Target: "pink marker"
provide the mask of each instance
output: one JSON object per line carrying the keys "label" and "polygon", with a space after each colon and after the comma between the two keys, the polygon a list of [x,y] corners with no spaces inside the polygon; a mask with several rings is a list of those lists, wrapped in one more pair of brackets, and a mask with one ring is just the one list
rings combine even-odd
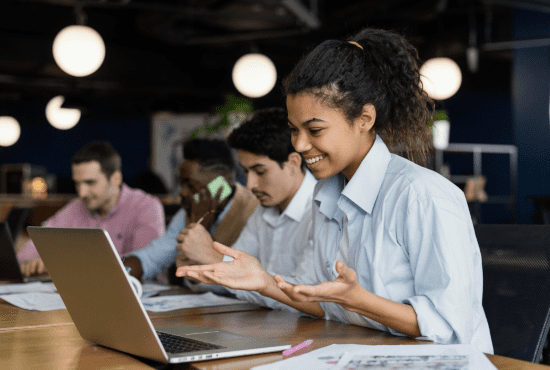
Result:
{"label": "pink marker", "polygon": [[290,355],[297,351],[310,345],[313,341],[312,339],[309,339],[300,344],[293,347],[282,352],[283,355],[286,356]]}

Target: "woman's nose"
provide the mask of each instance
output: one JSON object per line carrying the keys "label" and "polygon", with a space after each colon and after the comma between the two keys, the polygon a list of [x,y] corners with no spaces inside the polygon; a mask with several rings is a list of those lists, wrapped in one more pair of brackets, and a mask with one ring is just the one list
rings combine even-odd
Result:
{"label": "woman's nose", "polygon": [[307,151],[311,148],[311,144],[310,142],[307,134],[299,131],[297,134],[292,137],[292,144],[294,148],[298,153],[302,153]]}

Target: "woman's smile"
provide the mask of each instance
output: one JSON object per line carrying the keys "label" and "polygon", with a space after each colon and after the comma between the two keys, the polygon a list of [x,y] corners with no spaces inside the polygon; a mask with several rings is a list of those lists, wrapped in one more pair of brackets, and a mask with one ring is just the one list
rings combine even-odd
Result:
{"label": "woman's smile", "polygon": [[320,161],[326,157],[326,154],[325,154],[317,156],[306,158],[304,157],[305,162],[309,165],[312,165]]}

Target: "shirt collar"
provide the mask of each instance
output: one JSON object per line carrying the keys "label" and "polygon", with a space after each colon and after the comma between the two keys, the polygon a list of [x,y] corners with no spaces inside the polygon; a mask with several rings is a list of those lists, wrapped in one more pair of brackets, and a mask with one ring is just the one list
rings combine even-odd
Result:
{"label": "shirt collar", "polygon": [[377,135],[373,146],[361,163],[359,167],[342,192],[346,197],[356,204],[366,212],[371,213],[380,190],[388,166],[391,159],[391,155],[387,147],[381,138]]}
{"label": "shirt collar", "polygon": [[382,139],[377,134],[374,144],[363,160],[352,178],[344,188],[345,176],[341,173],[319,181],[317,187],[318,191],[314,198],[319,207],[320,212],[330,219],[334,218],[338,208],[337,203],[341,194],[344,195],[367,213],[371,213],[382,184],[391,157],[390,153]]}
{"label": "shirt collar", "polygon": [[306,169],[303,181],[282,214],[279,214],[279,210],[276,206],[267,208],[263,213],[263,219],[272,226],[276,226],[277,222],[281,217],[286,216],[299,223],[307,210],[310,210],[310,205],[314,188],[317,181],[310,171]]}

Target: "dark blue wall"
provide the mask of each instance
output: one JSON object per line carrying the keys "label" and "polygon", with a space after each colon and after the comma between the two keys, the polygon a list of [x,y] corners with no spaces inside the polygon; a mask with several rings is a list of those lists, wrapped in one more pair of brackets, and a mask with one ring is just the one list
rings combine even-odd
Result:
{"label": "dark blue wall", "polygon": [[[461,89],[452,97],[442,103],[442,107],[446,109],[449,115],[451,123],[450,142],[455,143],[510,144],[514,144],[513,131],[512,108],[509,90],[497,90],[493,89],[481,90],[469,90]],[[482,154],[482,172],[487,179],[486,192],[492,196],[505,196],[511,193],[509,170],[510,172],[509,156],[504,154]],[[484,223],[507,223],[513,221],[513,213],[507,204],[480,204],[480,221]],[[444,162],[449,165],[452,175],[471,175],[473,171],[473,155],[453,153],[444,155]],[[501,77],[510,79],[509,75]],[[476,78],[484,78],[481,74]]]}
{"label": "dark blue wall", "polygon": [[[524,198],[530,195],[550,195],[550,122],[549,118],[550,110],[549,100],[550,96],[550,55],[548,47],[518,48],[514,51],[512,96],[515,137],[519,155],[519,222],[531,222],[534,206]],[[514,39],[519,40],[550,38],[550,15],[531,11],[517,11],[514,20]]]}
{"label": "dark blue wall", "polygon": [[71,175],[70,159],[75,152],[90,141],[103,140],[110,142],[121,155],[124,181],[128,181],[140,172],[146,170],[149,165],[148,161],[150,154],[150,121],[146,118],[135,118],[121,116],[107,107],[96,108],[86,116],[74,127],[68,130],[59,130],[50,125],[45,118],[45,105],[33,103],[19,105],[15,107],[5,107],[6,112],[15,117],[21,124],[21,135],[19,141],[10,147],[0,147],[0,164],[9,163],[28,163],[45,166],[48,172],[57,175],[61,186],[65,186]]}

